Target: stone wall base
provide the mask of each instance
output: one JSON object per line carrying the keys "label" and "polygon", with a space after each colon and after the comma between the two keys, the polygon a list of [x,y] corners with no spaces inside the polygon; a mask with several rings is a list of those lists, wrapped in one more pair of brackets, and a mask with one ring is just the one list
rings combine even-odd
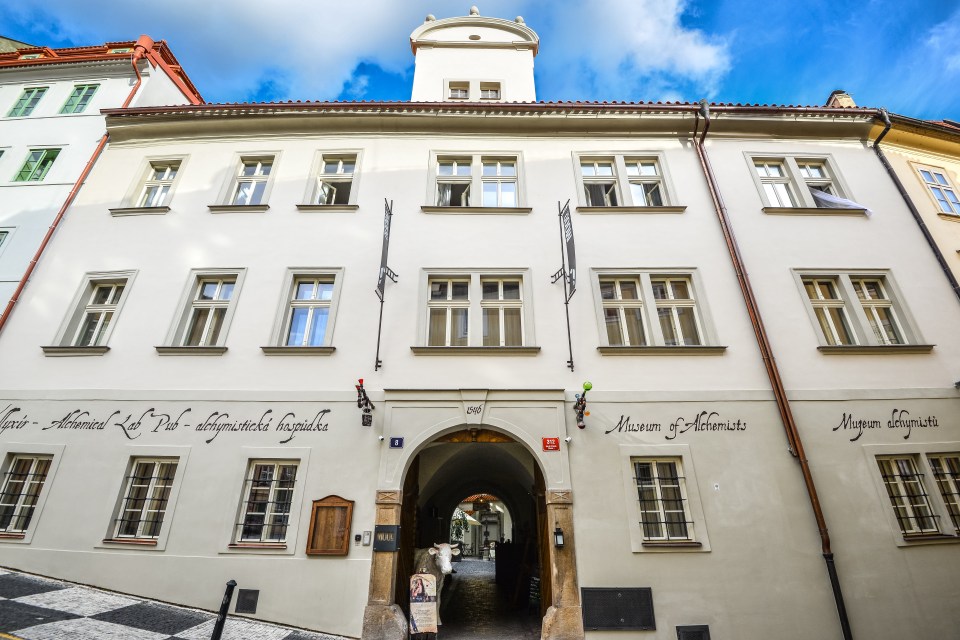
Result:
{"label": "stone wall base", "polygon": [[585,636],[582,618],[582,608],[578,606],[561,607],[549,606],[543,619],[541,640],[583,640]]}
{"label": "stone wall base", "polygon": [[407,640],[408,636],[407,622],[402,610],[395,605],[370,605],[366,606],[363,617],[362,640]]}

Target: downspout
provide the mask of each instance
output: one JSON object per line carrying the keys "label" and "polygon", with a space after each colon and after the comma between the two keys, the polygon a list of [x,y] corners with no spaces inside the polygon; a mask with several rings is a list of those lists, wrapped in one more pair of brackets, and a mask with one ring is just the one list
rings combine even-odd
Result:
{"label": "downspout", "polygon": [[[826,563],[844,640],[852,640],[852,634],[830,543],[829,534],[812,475],[786,393],[748,276],[744,267],[744,262],[735,238],[715,176],[703,143],[711,125],[709,109],[706,100],[702,100],[700,108],[696,115],[693,142],[706,180],[747,309],[781,417],[791,454],[798,460],[821,540],[822,554]],[[704,118],[704,129],[698,140],[697,135],[700,117]]]}
{"label": "downspout", "polygon": [[[59,225],[107,143],[109,137],[109,133],[104,133],[98,143],[46,233],[11,298],[8,302],[0,318],[0,333],[4,327],[42,255]],[[134,98],[142,83],[142,77],[137,64],[146,54],[153,45],[153,40],[143,34],[137,41],[131,60],[133,69],[137,80],[121,108],[126,108]]]}
{"label": "downspout", "polygon": [[878,136],[872,146],[878,158],[895,185],[921,231],[943,272],[950,284],[956,297],[960,300],[960,285],[949,266],[918,210],[895,171],[885,156],[879,145],[892,126],[888,113],[885,109],[880,109],[878,115],[884,125],[884,129]]}

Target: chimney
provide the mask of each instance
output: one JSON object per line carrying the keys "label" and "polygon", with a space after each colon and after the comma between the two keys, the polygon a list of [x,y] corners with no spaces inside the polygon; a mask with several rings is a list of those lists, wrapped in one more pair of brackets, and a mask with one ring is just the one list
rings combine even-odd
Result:
{"label": "chimney", "polygon": [[852,97],[846,92],[839,88],[831,93],[826,103],[826,107],[834,108],[838,107],[842,108],[853,107],[857,106]]}

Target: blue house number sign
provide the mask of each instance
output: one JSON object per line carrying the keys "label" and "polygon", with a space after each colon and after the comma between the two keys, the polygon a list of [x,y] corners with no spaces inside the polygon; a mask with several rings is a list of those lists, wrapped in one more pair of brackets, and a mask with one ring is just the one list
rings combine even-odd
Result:
{"label": "blue house number sign", "polygon": [[404,445],[404,437],[391,437],[389,446],[392,448],[402,449]]}

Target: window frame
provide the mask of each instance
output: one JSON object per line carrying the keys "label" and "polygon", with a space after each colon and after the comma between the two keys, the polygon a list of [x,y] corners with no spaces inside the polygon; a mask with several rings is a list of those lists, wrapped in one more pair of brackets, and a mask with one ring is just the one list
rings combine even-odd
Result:
{"label": "window frame", "polygon": [[[217,269],[195,269],[191,270],[172,323],[162,346],[157,346],[156,350],[162,355],[222,355],[228,349],[225,345],[236,309],[246,272],[246,268],[229,269],[219,268]],[[215,344],[211,345],[184,345],[194,309],[198,307],[194,303],[203,283],[207,281],[219,281],[224,282],[229,279],[233,279],[233,287]],[[215,307],[212,303],[201,307]]]}
{"label": "window frame", "polygon": [[[29,149],[27,157],[19,169],[11,180],[12,182],[33,183],[43,182],[49,173],[63,149],[62,147],[38,147]],[[33,162],[35,162],[28,174],[21,178],[31,161],[31,157],[36,153],[42,154]],[[53,155],[49,162],[40,172],[38,178],[38,169],[47,158],[52,151]]]}
{"label": "window frame", "polygon": [[[444,88],[444,99],[450,101],[468,101],[470,97],[471,83],[467,80],[446,80]],[[457,95],[453,94],[457,91]],[[463,95],[459,94],[463,91]]]}
{"label": "window frame", "polygon": [[[155,544],[162,534],[165,525],[169,526],[170,499],[178,473],[182,472],[179,458],[134,456],[130,458],[124,478],[119,500],[119,508],[115,514],[110,541],[123,542],[143,542]],[[126,517],[127,513],[132,511],[128,504],[133,500],[132,493],[135,486],[134,481],[140,478],[135,474],[139,467],[148,464],[154,466],[154,471],[148,479],[146,498],[139,499],[144,503],[137,509],[136,535],[122,534],[123,523],[128,521]],[[162,510],[153,510],[154,513],[160,512],[159,524],[156,535],[146,535],[143,531],[146,523],[151,522],[146,516],[152,511],[148,508],[156,499],[156,490],[159,486],[157,473],[161,465],[173,465],[173,474],[168,479],[169,483],[166,487],[166,496],[162,498],[163,506]]]}
{"label": "window frame", "polygon": [[14,459],[18,456],[27,457],[45,457],[51,460],[44,482],[34,507],[30,522],[25,531],[19,532],[0,532],[0,544],[11,543],[30,544],[39,526],[45,505],[53,484],[63,456],[65,445],[36,444],[28,444],[7,442],[0,444],[0,476],[3,480],[0,484],[0,491],[4,491],[6,486],[6,477]]}
{"label": "window frame", "polygon": [[[41,347],[47,356],[69,356],[102,355],[109,351],[109,342],[137,274],[136,270],[108,272],[91,272],[84,275],[80,285],[70,303],[69,310],[57,331],[52,346]],[[103,307],[92,311],[111,312],[112,317],[106,328],[102,333],[100,343],[82,346],[77,344],[77,340],[90,306]],[[122,284],[123,289],[116,303],[103,305],[92,305],[93,295],[99,286],[116,286]]]}
{"label": "window frame", "polygon": [[[930,200],[938,215],[953,218],[960,218],[960,192],[946,168],[925,164],[910,162],[916,172],[917,178],[924,187],[925,192]],[[943,211],[943,205],[933,192],[934,188],[949,192],[953,197],[945,195],[945,201],[952,211]],[[924,172],[930,173],[934,182],[928,182],[924,176]],[[933,176],[940,175],[946,182],[942,183]]]}
{"label": "window frame", "polygon": [[[429,159],[429,173],[431,177],[426,186],[425,204],[420,209],[425,213],[454,214],[505,214],[526,215],[533,210],[527,205],[525,191],[525,176],[523,168],[523,153],[518,151],[431,151]],[[498,206],[484,206],[484,185],[489,183],[506,184],[515,184],[515,206],[502,206],[498,189]],[[455,205],[449,204],[440,204],[439,190],[440,184],[445,184],[466,186],[469,197],[468,204]],[[458,167],[469,162],[469,170],[460,174],[440,175],[441,163],[456,162]],[[497,175],[483,175],[483,169],[485,164],[497,163],[498,169]],[[500,174],[499,168],[502,163],[512,163],[514,167],[514,175]]]}
{"label": "window frame", "polygon": [[[270,207],[269,203],[271,196],[282,154],[279,150],[273,151],[266,150],[235,153],[232,168],[225,181],[217,200],[217,204],[208,205],[208,210],[214,213],[243,212],[267,212]],[[234,204],[239,193],[240,186],[242,182],[263,183],[264,187],[259,200],[254,204]],[[262,175],[244,176],[243,172],[246,164],[255,162],[261,165],[269,162],[270,170],[268,174]]]}
{"label": "window frame", "polygon": [[[890,271],[885,269],[841,270],[807,269],[793,269],[792,272],[806,312],[816,335],[820,351],[824,353],[860,353],[909,352],[916,353],[929,352],[934,346],[925,343],[916,322],[904,301],[904,297]],[[854,341],[850,344],[833,344],[823,331],[816,309],[820,306],[842,308],[849,325],[849,330]],[[881,306],[890,308],[903,342],[899,344],[885,343],[875,335],[872,324],[867,314],[867,309],[874,306]],[[887,296],[882,305],[864,305],[858,296],[854,282],[879,281]],[[811,300],[805,286],[807,280],[832,281],[839,296],[839,300],[825,299],[823,304],[818,304]]]}
{"label": "window frame", "polygon": [[[960,543],[960,518],[953,517],[942,489],[937,482],[934,469],[930,462],[932,457],[960,457],[960,442],[931,442],[933,443],[863,445],[862,448],[871,480],[877,492],[878,506],[883,512],[896,545],[902,547],[929,544]],[[919,476],[924,495],[928,499],[931,515],[937,524],[937,530],[931,532],[905,533],[897,516],[892,497],[888,493],[878,460],[892,458],[911,458]]]}
{"label": "window frame", "polygon": [[[480,269],[450,269],[430,268],[421,270],[420,300],[418,306],[418,333],[416,346],[411,347],[413,353],[420,355],[477,355],[481,354],[522,355],[535,355],[540,349],[536,344],[533,315],[532,285],[530,271],[526,268],[512,269],[502,268]],[[483,346],[483,307],[493,304],[489,299],[487,305],[483,305],[482,282],[493,280],[519,280],[522,344],[517,346]],[[430,310],[434,308],[461,308],[467,310],[467,343],[463,345],[450,345],[451,315],[447,314],[445,345],[429,345]],[[468,298],[464,301],[450,299],[431,303],[431,283],[444,280],[450,282],[468,282]],[[508,301],[508,305],[515,306],[512,301]]]}
{"label": "window frame", "polygon": [[[358,209],[357,198],[361,173],[362,149],[324,149],[316,152],[302,203],[297,205],[297,209],[301,211],[354,211]],[[338,183],[350,182],[350,189],[347,203],[320,203],[319,198],[324,180],[324,176],[331,176],[330,182]],[[335,160],[340,162],[349,157],[353,157],[354,164],[352,173],[348,174],[340,172],[327,174],[323,171],[328,161]]]}
{"label": "window frame", "polygon": [[[829,207],[819,206],[810,192],[811,186],[822,185],[829,185],[832,190],[831,195],[853,201],[853,197],[850,190],[837,167],[838,163],[831,154],[805,153],[794,153],[786,154],[762,152],[744,152],[744,156],[761,202],[761,209],[768,214],[833,215],[867,215],[867,210],[859,207]],[[784,184],[792,201],[790,205],[772,201],[764,188],[765,183]],[[785,174],[781,177],[762,177],[757,173],[756,163],[775,164],[781,165]],[[802,166],[817,165],[823,167],[824,177],[804,176]]]}
{"label": "window frame", "polygon": [[[71,91],[63,105],[57,115],[72,115],[84,113],[99,90],[101,83],[83,83],[74,85]],[[76,101],[71,107],[71,101],[73,101],[76,93]],[[92,88],[88,94],[86,91]]]}
{"label": "window frame", "polygon": [[[173,155],[169,156],[151,156],[143,159],[137,177],[129,187],[121,202],[121,206],[109,209],[111,215],[118,216],[164,214],[171,210],[171,204],[187,164],[188,156],[184,155]],[[147,189],[154,180],[151,177],[156,165],[174,165],[178,167],[175,177],[168,182],[169,187],[163,203],[157,206],[147,206],[142,203]]]}
{"label": "window frame", "polygon": [[[593,291],[594,306],[598,332],[598,351],[604,355],[662,355],[675,354],[720,355],[727,349],[719,343],[699,270],[693,268],[657,269],[633,268],[624,269],[604,268],[591,268],[590,272]],[[607,326],[605,308],[639,308],[646,342],[641,345],[611,344]],[[662,307],[680,307],[693,308],[695,325],[698,332],[699,344],[668,344],[661,323],[658,309]],[[639,300],[618,301],[603,298],[603,284],[612,280],[617,281],[632,280],[639,284]],[[658,280],[685,281],[692,298],[676,299],[659,299],[655,297],[654,283]]]}
{"label": "window frame", "polygon": [[[278,308],[268,346],[262,346],[261,350],[267,355],[331,355],[337,348],[333,346],[336,321],[343,283],[344,271],[343,267],[291,267],[286,270],[282,285]],[[329,309],[324,344],[320,346],[290,346],[286,344],[297,285],[303,279],[318,279],[327,277],[333,281],[333,288],[330,302],[325,306]]]}
{"label": "window frame", "polygon": [[[303,505],[307,487],[311,481],[308,475],[311,449],[307,447],[241,447],[241,455],[232,468],[232,498],[224,504],[223,533],[224,544],[220,553],[235,554],[294,555],[302,523]],[[297,464],[297,472],[286,528],[286,541],[281,543],[273,542],[237,542],[239,535],[238,524],[242,522],[246,497],[246,482],[248,474],[252,472],[252,464],[259,461]]]}
{"label": "window frame", "polygon": [[13,237],[16,231],[17,227],[9,226],[11,227],[0,227],[0,256],[2,256],[6,249],[12,242]]}
{"label": "window frame", "polygon": [[[665,151],[645,150],[611,151],[607,150],[592,152],[573,152],[574,173],[577,186],[577,212],[589,214],[644,213],[682,213],[687,207],[680,205],[667,164]],[[617,201],[615,205],[610,204],[598,205],[591,202],[587,195],[586,188],[588,184],[606,184],[610,182]],[[661,204],[649,205],[645,202],[637,202],[633,192],[632,184],[659,184]],[[607,163],[611,165],[612,175],[584,175],[583,164],[596,163]],[[655,165],[656,175],[644,175],[639,170],[637,174],[630,173],[630,166],[635,165],[639,167],[641,163]]]}
{"label": "window frame", "polygon": [[[35,86],[33,87],[24,87],[24,88],[17,100],[6,115],[11,118],[20,117],[30,117],[37,106],[49,89],[49,86]],[[28,98],[29,91],[35,93],[31,93]]]}
{"label": "window frame", "polygon": [[[707,552],[711,550],[691,444],[620,444],[619,451],[625,503],[625,515],[631,543],[631,551],[635,553]],[[684,478],[683,491],[686,502],[686,511],[689,537],[682,540],[653,540],[645,537],[642,525],[642,516],[634,465],[636,461],[672,461],[677,462]]]}
{"label": "window frame", "polygon": [[[498,101],[502,99],[502,83],[499,81],[480,81],[479,84],[480,99],[483,101]],[[495,92],[495,95],[484,95],[484,93],[492,94],[491,93]]]}

